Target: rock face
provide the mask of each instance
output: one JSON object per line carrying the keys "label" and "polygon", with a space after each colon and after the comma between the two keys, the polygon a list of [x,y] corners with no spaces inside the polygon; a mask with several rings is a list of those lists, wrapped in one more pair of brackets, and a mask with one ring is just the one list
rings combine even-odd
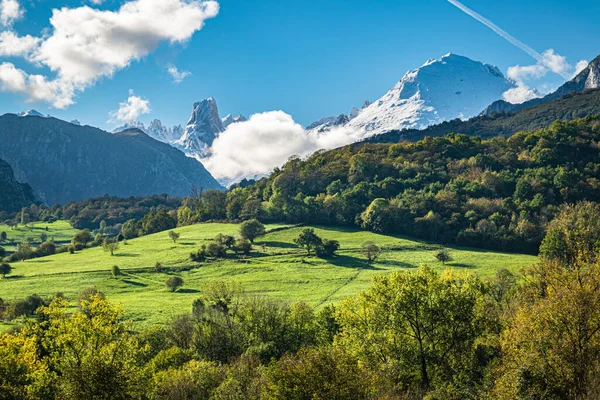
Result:
{"label": "rock face", "polygon": [[482,115],[490,116],[496,113],[511,113],[528,108],[554,100],[558,99],[568,94],[576,92],[581,92],[587,89],[595,89],[600,88],[600,56],[598,56],[582,71],[574,78],[560,87],[554,92],[547,95],[541,98],[534,99],[520,104],[514,104],[501,100],[496,101],[491,104],[483,111]]}
{"label": "rock face", "polygon": [[222,189],[221,185],[209,174],[201,163],[169,145],[153,139],[138,129],[130,129],[113,134],[87,126],[78,126],[54,118],[18,117],[12,113],[0,117],[0,157],[10,164],[18,181],[29,183],[39,198],[47,204],[62,203],[72,200],[79,200],[106,194],[124,197],[166,193],[170,195],[188,195],[193,186],[209,189]]}
{"label": "rock face", "polygon": [[27,184],[20,183],[15,179],[13,170],[9,164],[0,158],[0,211],[13,212],[18,210],[23,207],[27,207],[36,202],[36,199],[32,188]]}
{"label": "rock face", "polygon": [[[465,119],[478,115],[490,102],[502,98],[503,93],[514,87],[514,84],[504,77],[497,67],[481,63],[459,55],[447,54],[439,59],[426,62],[423,66],[409,72],[385,95],[373,103],[366,102],[361,109],[354,108],[343,126],[363,133],[363,138],[389,131],[407,129],[423,129],[434,124],[458,118]],[[309,130],[320,129],[332,124],[333,118],[326,118],[308,127]]]}
{"label": "rock face", "polygon": [[225,128],[219,114],[216,102],[212,97],[198,102],[194,103],[192,113],[190,118],[181,137],[174,143],[183,149],[187,154],[206,155],[214,140]]}

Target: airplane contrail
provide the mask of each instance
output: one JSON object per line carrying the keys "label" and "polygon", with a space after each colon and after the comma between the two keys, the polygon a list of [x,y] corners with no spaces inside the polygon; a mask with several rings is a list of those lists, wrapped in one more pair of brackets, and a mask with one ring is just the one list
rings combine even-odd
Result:
{"label": "airplane contrail", "polygon": [[[541,54],[532,48],[511,35],[488,19],[456,0],[448,0],[450,3],[478,21],[491,29],[500,36],[512,44],[525,52],[535,59],[539,63],[546,66],[547,62]],[[560,72],[558,73],[566,79],[570,79],[570,76],[564,72]]]}

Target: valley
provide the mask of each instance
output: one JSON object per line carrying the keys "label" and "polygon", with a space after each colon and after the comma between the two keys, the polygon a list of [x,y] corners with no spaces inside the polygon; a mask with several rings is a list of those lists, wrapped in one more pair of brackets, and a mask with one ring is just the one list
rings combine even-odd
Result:
{"label": "valley", "polygon": [[[302,301],[317,309],[327,304],[336,303],[369,287],[373,276],[397,271],[414,270],[421,265],[428,265],[438,271],[450,268],[476,274],[484,278],[491,278],[501,269],[505,268],[515,272],[536,262],[537,258],[533,256],[497,252],[452,246],[447,247],[453,260],[444,265],[434,258],[440,246],[402,236],[384,235],[344,228],[316,227],[315,232],[321,237],[339,241],[341,247],[337,255],[330,259],[309,256],[293,242],[303,228],[284,225],[266,225],[267,230],[277,230],[257,239],[251,255],[247,257],[231,256],[224,260],[197,263],[190,261],[190,253],[220,234],[237,235],[240,224],[203,223],[174,229],[181,235],[176,244],[170,239],[167,231],[129,240],[112,256],[101,248],[84,249],[73,254],[65,253],[14,263],[12,273],[0,281],[0,298],[11,300],[37,294],[45,298],[61,292],[74,308],[78,292],[93,285],[112,301],[122,304],[127,316],[137,329],[168,322],[177,315],[189,312],[193,301],[197,299],[208,284],[219,281],[237,282],[250,294],[291,302]],[[362,244],[371,240],[383,249],[381,257],[369,265],[360,251]],[[176,292],[171,294],[164,285],[169,276],[181,276],[185,284]],[[49,225],[57,239],[66,238],[71,232],[63,229],[66,223],[61,221]],[[121,276],[113,277],[110,270],[116,264],[122,272]],[[154,265],[159,261],[165,270],[157,273]],[[5,330],[20,320],[4,325]],[[37,229],[36,225],[31,231],[31,236]],[[29,236],[22,231],[21,236]]]}

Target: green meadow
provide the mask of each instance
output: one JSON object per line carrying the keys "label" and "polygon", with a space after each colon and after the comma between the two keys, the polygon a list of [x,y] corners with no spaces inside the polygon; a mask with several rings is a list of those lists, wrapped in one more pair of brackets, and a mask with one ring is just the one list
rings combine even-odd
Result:
{"label": "green meadow", "polygon": [[19,225],[12,228],[5,224],[0,224],[0,232],[6,232],[7,236],[7,241],[0,244],[4,248],[9,251],[14,251],[15,246],[19,243],[29,241],[35,246],[39,245],[41,241],[40,235],[47,234],[47,240],[52,240],[58,245],[64,245],[70,243],[72,237],[78,230],[71,227],[68,221],[60,220],[51,223],[41,222],[28,223],[27,226]]}
{"label": "green meadow", "polygon": [[[507,268],[516,271],[525,266],[535,263],[537,259],[533,256],[454,247],[447,248],[454,260],[443,265],[434,258],[440,246],[404,237],[383,235],[349,229],[315,228],[315,232],[323,238],[339,240],[341,247],[337,256],[330,259],[307,257],[305,251],[297,247],[293,242],[303,228],[269,224],[266,229],[275,230],[256,240],[251,257],[194,264],[188,254],[211,240],[219,233],[233,235],[238,233],[239,225],[214,223],[189,226],[175,229],[181,235],[176,244],[170,239],[167,231],[135,239],[122,244],[113,257],[101,248],[85,249],[74,254],[64,253],[14,264],[12,274],[5,279],[0,279],[0,297],[9,300],[23,298],[31,294],[52,296],[59,292],[74,304],[78,292],[87,287],[94,286],[112,300],[121,304],[136,328],[164,322],[177,315],[191,310],[192,303],[200,294],[204,286],[211,282],[225,280],[237,282],[249,293],[290,301],[303,301],[317,308],[355,294],[368,287],[373,276],[399,270],[413,269],[424,263],[436,269],[452,268],[488,277],[493,276],[498,269]],[[362,243],[371,240],[384,249],[379,259],[370,266],[360,251]],[[185,284],[176,293],[170,293],[165,286],[165,282],[171,274],[181,276]],[[55,235],[72,235],[75,230],[61,229],[58,222],[52,225]],[[123,275],[115,279],[111,274],[112,265],[118,265]],[[158,261],[166,268],[165,272],[155,272],[154,266]]]}

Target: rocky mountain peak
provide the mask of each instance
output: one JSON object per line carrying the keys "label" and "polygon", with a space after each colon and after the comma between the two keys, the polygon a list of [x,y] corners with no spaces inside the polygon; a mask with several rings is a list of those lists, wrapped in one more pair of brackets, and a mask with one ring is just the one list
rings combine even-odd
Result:
{"label": "rocky mountain peak", "polygon": [[194,103],[192,113],[188,122],[182,135],[175,143],[185,151],[190,153],[201,154],[206,154],[218,134],[224,131],[223,122],[220,117],[215,99],[211,97],[204,100]]}

